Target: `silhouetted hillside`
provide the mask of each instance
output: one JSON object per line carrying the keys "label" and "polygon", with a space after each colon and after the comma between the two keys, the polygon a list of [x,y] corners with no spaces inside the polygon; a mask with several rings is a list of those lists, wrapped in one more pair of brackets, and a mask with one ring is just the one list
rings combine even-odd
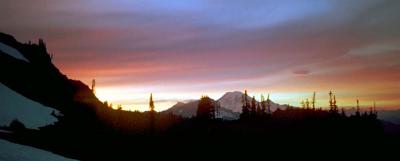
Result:
{"label": "silhouetted hillside", "polygon": [[0,43],[2,43],[17,50],[27,61],[15,58],[1,51],[0,52],[0,74],[1,72],[0,82],[9,88],[28,98],[44,105],[58,110],[62,113],[67,115],[72,112],[75,117],[80,114],[85,115],[81,117],[94,117],[96,109],[102,107],[102,103],[96,98],[92,92],[86,85],[79,81],[69,79],[58,70],[51,62],[51,56],[47,51],[46,46],[43,40],[39,40],[39,44],[26,44],[18,42],[11,36],[0,32]]}

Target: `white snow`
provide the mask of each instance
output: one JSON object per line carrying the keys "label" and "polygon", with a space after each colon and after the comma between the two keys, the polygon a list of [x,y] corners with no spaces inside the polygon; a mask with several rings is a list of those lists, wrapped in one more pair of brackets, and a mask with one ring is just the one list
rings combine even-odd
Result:
{"label": "white snow", "polygon": [[22,54],[15,49],[9,46],[2,43],[0,43],[0,51],[2,51],[7,54],[17,59],[23,60],[24,61],[29,62]]}
{"label": "white snow", "polygon": [[54,110],[50,108],[28,99],[17,93],[0,83],[0,126],[9,125],[13,119],[17,119],[23,123],[28,128],[37,128],[44,125],[51,124],[57,120],[49,114]]}
{"label": "white snow", "polygon": [[5,140],[0,140],[0,161],[73,161],[72,159],[66,158],[47,151],[42,150],[27,146],[17,144],[9,142]]}
{"label": "white snow", "polygon": [[[229,92],[225,93],[222,97],[218,99],[218,101],[222,107],[232,111],[235,112],[241,113],[242,111],[242,107],[243,103],[242,101],[243,97],[243,93],[238,91],[234,91],[236,92]],[[285,109],[286,107],[282,105],[277,104],[272,101],[271,102],[271,111],[275,111],[278,107],[281,109]],[[248,96],[247,99],[250,103],[252,101],[252,97]],[[261,103],[259,102],[257,101],[257,103]]]}

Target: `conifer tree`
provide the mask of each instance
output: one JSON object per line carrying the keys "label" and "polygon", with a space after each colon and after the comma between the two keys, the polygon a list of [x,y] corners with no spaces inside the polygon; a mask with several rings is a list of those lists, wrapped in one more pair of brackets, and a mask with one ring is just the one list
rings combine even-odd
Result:
{"label": "conifer tree", "polygon": [[261,97],[261,112],[263,116],[266,112],[266,105],[265,98],[262,94]]}
{"label": "conifer tree", "polygon": [[359,117],[361,115],[360,110],[359,104],[359,100],[357,98],[357,103],[356,112],[356,116]]}
{"label": "conifer tree", "polygon": [[376,106],[376,102],[374,100],[373,105],[373,112],[375,116],[376,119],[378,112],[377,114]]}
{"label": "conifer tree", "polygon": [[152,98],[152,94],[151,92],[149,103],[150,112],[154,112],[155,106],[154,105],[153,96]]}
{"label": "conifer tree", "polygon": [[329,97],[330,111],[334,110],[333,109],[333,100],[332,96],[333,94],[331,90],[329,93]]}
{"label": "conifer tree", "polygon": [[313,110],[315,110],[316,96],[316,91],[315,93],[314,91],[313,96],[311,104],[312,102],[312,106]]}
{"label": "conifer tree", "polygon": [[247,91],[246,89],[245,92],[242,97],[242,112],[240,116],[241,119],[245,119],[248,118],[250,110],[249,107],[249,103],[247,99],[248,98]]}
{"label": "conifer tree", "polygon": [[95,86],[96,84],[95,79],[92,79],[91,89],[94,94],[95,94]]}
{"label": "conifer tree", "polygon": [[251,114],[254,116],[256,113],[256,108],[257,104],[256,106],[256,100],[254,96],[253,96],[251,104]]}
{"label": "conifer tree", "polygon": [[153,134],[155,130],[155,108],[153,99],[152,94],[151,92],[149,101],[150,117],[150,133]]}
{"label": "conifer tree", "polygon": [[262,114],[261,107],[260,103],[257,103],[256,113],[257,115],[261,115]]}
{"label": "conifer tree", "polygon": [[271,110],[270,106],[271,108],[270,94],[268,94],[267,99],[267,113],[270,114],[271,114]]}
{"label": "conifer tree", "polygon": [[338,112],[338,108],[336,102],[336,97],[332,92],[331,90],[329,93],[329,98],[330,98],[329,102],[330,104],[330,108],[329,112],[333,113],[338,114],[339,110]]}
{"label": "conifer tree", "polygon": [[336,100],[336,95],[334,95],[333,109],[334,114],[335,113],[338,113],[337,101]]}
{"label": "conifer tree", "polygon": [[214,119],[215,117],[215,105],[211,99],[207,96],[202,96],[199,102],[197,110],[196,117],[199,119],[207,120]]}

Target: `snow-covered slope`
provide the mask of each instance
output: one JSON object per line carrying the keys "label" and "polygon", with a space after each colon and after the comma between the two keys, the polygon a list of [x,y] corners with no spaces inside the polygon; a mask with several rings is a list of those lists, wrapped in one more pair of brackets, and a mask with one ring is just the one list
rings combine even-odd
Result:
{"label": "snow-covered slope", "polygon": [[195,116],[196,114],[197,108],[199,101],[200,100],[194,100],[196,101],[191,101],[186,103],[180,102],[179,102],[170,108],[162,112],[167,113],[171,113],[175,115],[189,118]]}
{"label": "snow-covered slope", "polygon": [[0,51],[2,51],[7,54],[11,56],[20,60],[22,60],[28,62],[29,62],[22,54],[15,49],[9,46],[2,43],[0,43]]}
{"label": "snow-covered slope", "polygon": [[[220,98],[218,100],[220,104],[220,106],[231,110],[235,112],[241,112],[242,110],[242,101],[243,93],[241,92],[236,91],[234,92],[228,92],[226,93]],[[249,99],[247,100],[251,100],[250,96]]]}
{"label": "snow-covered slope", "polygon": [[17,119],[24,123],[27,128],[35,128],[52,123],[57,120],[49,114],[54,110],[44,106],[38,103],[26,98],[6,87],[0,83],[0,126],[7,125],[14,119]]}
{"label": "snow-covered slope", "polygon": [[0,140],[0,161],[74,161],[71,159],[69,159],[62,156],[57,155],[47,151],[42,150],[27,146],[25,146],[9,142],[5,140]]}

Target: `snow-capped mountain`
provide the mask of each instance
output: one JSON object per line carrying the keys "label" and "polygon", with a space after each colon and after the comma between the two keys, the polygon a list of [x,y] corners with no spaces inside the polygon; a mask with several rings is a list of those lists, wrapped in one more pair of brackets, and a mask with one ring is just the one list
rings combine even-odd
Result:
{"label": "snow-capped mountain", "polygon": [[[164,113],[172,113],[172,114],[188,118],[193,117],[196,115],[198,103],[199,103],[199,100],[194,100],[196,101],[191,101],[186,103],[180,102],[179,102],[170,108],[165,111],[162,112]],[[227,120],[234,120],[239,118],[240,113],[237,113],[225,108],[220,108],[219,110],[219,114],[217,117]]]}
{"label": "snow-capped mountain", "polygon": [[[242,111],[242,101],[243,93],[238,91],[234,91],[236,92],[229,92],[225,93],[222,97],[217,100],[221,106],[219,116],[216,116],[227,120],[231,120],[238,119],[240,114]],[[184,117],[192,117],[196,115],[197,108],[199,101],[200,100],[194,100],[196,101],[191,101],[186,103],[180,102],[179,102],[170,108],[165,111],[162,112],[166,113],[170,113]],[[286,108],[285,106],[277,104],[271,101],[271,111],[275,111],[278,107],[282,109]],[[253,98],[248,96],[248,100],[251,101],[252,99]]]}
{"label": "snow-capped mountain", "polygon": [[168,109],[162,112],[165,113],[172,113],[172,114],[188,118],[192,117],[196,115],[197,108],[199,101],[200,100],[194,100],[196,101],[191,101],[186,103],[180,102],[176,103],[175,105]]}
{"label": "snow-capped mountain", "polygon": [[[221,107],[228,109],[234,112],[238,112],[241,113],[242,111],[242,105],[243,105],[242,101],[243,97],[242,99],[244,93],[237,91],[233,91],[235,92],[229,92],[225,93],[222,97],[217,100],[220,103]],[[279,107],[281,109],[287,108],[285,107],[287,106],[280,105],[271,101],[271,110],[274,111]],[[252,99],[252,97],[248,96],[247,99],[250,103]],[[257,103],[259,103],[258,100]]]}

